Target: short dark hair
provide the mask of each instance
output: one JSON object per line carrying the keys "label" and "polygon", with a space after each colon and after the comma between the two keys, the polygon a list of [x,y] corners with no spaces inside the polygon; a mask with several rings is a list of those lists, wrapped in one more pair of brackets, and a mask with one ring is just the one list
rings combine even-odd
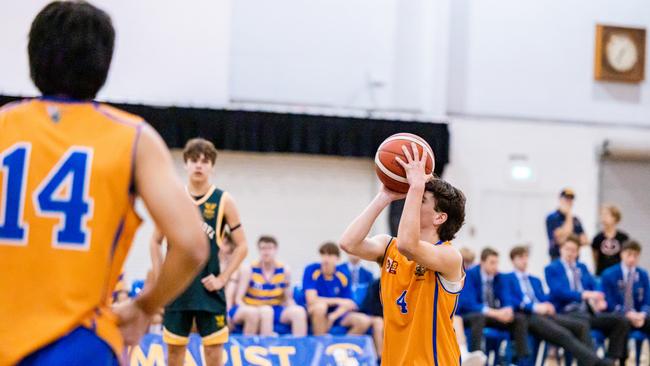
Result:
{"label": "short dark hair", "polygon": [[338,246],[338,245],[333,242],[324,242],[319,248],[319,253],[322,255],[336,255],[334,256],[340,257],[340,250]]}
{"label": "short dark hair", "polygon": [[519,245],[514,247],[513,247],[510,252],[510,259],[513,260],[517,257],[530,254],[529,253],[529,246]]}
{"label": "short dark hair", "polygon": [[194,138],[187,141],[183,151],[183,158],[185,163],[190,159],[194,160],[198,159],[202,153],[214,165],[216,161],[218,153],[213,143],[205,139],[201,138]]}
{"label": "short dark hair", "polygon": [[438,229],[439,240],[448,241],[453,239],[464,223],[465,219],[465,207],[466,199],[463,192],[442,179],[434,178],[426,183],[425,190],[432,193],[436,201],[435,211],[439,212],[443,212],[447,214],[447,219]]}
{"label": "short dark hair", "polygon": [[566,244],[567,242],[571,242],[575,243],[578,247],[579,249],[580,245],[580,239],[578,235],[574,234],[570,234],[567,238],[562,245]]}
{"label": "short dark hair", "polygon": [[481,262],[483,262],[487,260],[490,256],[499,256],[499,253],[494,249],[489,247],[485,247],[481,252],[481,257],[480,255]]}
{"label": "short dark hair", "polygon": [[626,241],[622,246],[621,252],[629,250],[632,251],[639,253],[641,252],[641,245],[635,240],[630,240]]}
{"label": "short dark hair", "polygon": [[32,23],[30,31],[28,48],[31,78],[43,95],[60,95],[76,99],[93,99],[106,81],[112,58],[114,48],[115,32],[109,15],[102,10],[84,1],[54,1],[41,10]]}
{"label": "short dark hair", "polygon": [[263,242],[267,243],[271,243],[275,245],[276,248],[278,245],[278,243],[275,237],[268,235],[262,235],[258,240],[258,246]]}

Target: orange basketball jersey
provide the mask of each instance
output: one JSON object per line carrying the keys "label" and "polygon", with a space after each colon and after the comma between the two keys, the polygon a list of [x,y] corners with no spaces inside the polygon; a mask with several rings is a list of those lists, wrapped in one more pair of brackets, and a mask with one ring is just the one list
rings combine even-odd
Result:
{"label": "orange basketball jersey", "polygon": [[[396,239],[391,239],[386,250],[381,273],[381,295],[385,323],[384,338],[384,348],[382,356],[382,365],[428,366],[433,365],[445,366],[460,365],[460,352],[452,322],[457,305],[458,297],[462,284],[446,282],[439,273],[429,270],[413,261],[410,261],[397,250]],[[448,241],[436,245],[452,245]]]}
{"label": "orange basketball jersey", "polygon": [[120,355],[123,342],[108,305],[132,239],[140,220],[133,210],[133,181],[135,150],[142,123],[140,118],[98,103],[45,99],[34,99],[8,105],[0,110],[0,297],[0,365],[14,364],[29,354],[54,341],[79,326],[93,330]]}

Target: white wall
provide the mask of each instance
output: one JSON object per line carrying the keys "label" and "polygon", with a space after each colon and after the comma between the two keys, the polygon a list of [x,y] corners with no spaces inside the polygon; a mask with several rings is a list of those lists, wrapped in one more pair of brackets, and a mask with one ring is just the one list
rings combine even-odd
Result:
{"label": "white wall", "polygon": [[[576,190],[575,213],[582,221],[588,236],[593,237],[597,231],[599,166],[598,151],[607,138],[634,146],[650,146],[650,128],[634,128],[538,123],[481,118],[453,118],[450,125],[451,141],[451,161],[445,173],[445,178],[463,190],[467,196],[467,223],[457,241],[458,245],[466,245],[478,252],[487,244],[501,251],[501,265],[504,270],[512,269],[508,255],[511,246],[524,242],[532,245],[531,272],[541,275],[549,259],[547,252],[548,244],[544,222],[546,215],[556,208],[558,195],[561,189],[568,186]],[[525,157],[533,170],[533,181],[525,183],[518,183],[510,179],[510,156]],[[592,262],[589,249],[584,248],[581,259],[588,263]],[[625,221],[620,225],[625,228]]]}
{"label": "white wall", "polygon": [[[448,111],[455,114],[479,116],[511,117],[634,124],[650,125],[650,84],[646,81],[637,85],[597,82],[593,78],[596,22],[650,28],[650,3],[642,0],[621,0],[614,3],[606,0],[550,1],[492,0],[478,1],[460,0],[452,3],[450,70]],[[650,67],[647,57],[646,70]]]}
{"label": "white wall", "polygon": [[233,1],[231,84],[231,99],[237,102],[254,102],[418,111],[438,116],[444,115],[446,58],[447,34],[447,0],[434,3],[426,0],[404,1],[397,0],[329,1],[313,1],[281,0],[267,3],[249,0]]}
{"label": "white wall", "polygon": [[[228,103],[228,77],[230,30],[230,0],[198,0],[191,3],[149,0],[129,1],[98,0],[93,3],[111,15],[117,34],[113,63],[106,86],[100,93],[99,98],[119,102],[143,103],[157,105],[172,105],[221,107]],[[0,13],[0,47],[3,56],[0,60],[0,94],[11,95],[38,95],[37,91],[30,81],[27,53],[27,37],[32,20],[47,2],[39,0],[13,2]]]}
{"label": "white wall", "polygon": [[[256,240],[261,234],[275,235],[279,242],[279,259],[290,266],[294,273],[292,282],[301,283],[303,269],[306,264],[318,260],[318,246],[328,240],[336,241],[350,222],[363,210],[377,191],[378,181],[375,175],[373,163],[370,159],[350,159],[289,154],[235,153],[223,151],[219,153],[214,180],[215,184],[232,194],[240,211],[243,225],[249,244],[249,255],[246,261],[250,262],[257,257]],[[153,230],[152,223],[143,207],[139,204],[139,211],[145,217],[145,221],[138,232],[126,264],[127,280],[143,278],[150,265],[148,242]],[[174,159],[179,175],[186,179],[180,152],[174,151]],[[387,217],[382,215],[375,226],[375,232],[388,232]]]}

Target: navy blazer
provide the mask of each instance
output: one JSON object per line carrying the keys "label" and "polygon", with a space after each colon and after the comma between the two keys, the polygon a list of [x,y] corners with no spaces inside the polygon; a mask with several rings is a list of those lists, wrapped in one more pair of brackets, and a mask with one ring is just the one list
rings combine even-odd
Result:
{"label": "navy blazer", "polygon": [[[466,274],[464,286],[459,296],[459,300],[457,314],[462,315],[472,313],[481,313],[486,304],[483,298],[480,265],[477,265],[466,271]],[[508,285],[503,274],[499,274],[495,275],[493,285],[495,298],[501,307],[506,307],[511,306],[512,302],[508,295]]]}
{"label": "navy blazer", "polygon": [[[555,307],[557,312],[561,313],[566,306],[572,303],[582,301],[582,293],[571,289],[570,282],[566,274],[565,268],[560,259],[555,260],[545,268],[546,281],[550,290],[550,299]],[[576,264],[580,272],[582,286],[584,290],[594,291],[597,290],[595,280],[584,263],[578,262]]]}
{"label": "navy blazer", "polygon": [[[372,272],[360,265],[359,276],[359,285],[367,287],[374,281],[374,277]],[[352,279],[351,272],[348,266],[348,262],[337,265],[337,269],[347,275],[350,280]]]}
{"label": "navy blazer", "polygon": [[[624,313],[625,282],[621,265],[620,263],[610,267],[603,272],[601,276],[602,287],[605,295],[608,306],[608,311]],[[650,284],[647,271],[637,267],[633,285],[633,289],[634,309],[632,310],[643,312],[650,315]]]}
{"label": "navy blazer", "polygon": [[[521,286],[518,278],[515,272],[511,272],[503,275],[507,281],[509,286],[509,295],[513,308],[529,314],[533,312],[533,302],[524,303],[524,290]],[[529,274],[527,274],[537,301],[541,303],[550,301],[548,294],[546,294],[543,288],[541,280],[537,277]]]}

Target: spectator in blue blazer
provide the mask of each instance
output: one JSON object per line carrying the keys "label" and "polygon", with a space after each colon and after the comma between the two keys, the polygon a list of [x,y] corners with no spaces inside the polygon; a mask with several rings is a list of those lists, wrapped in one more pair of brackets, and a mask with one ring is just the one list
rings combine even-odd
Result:
{"label": "spectator in blue blazer", "polygon": [[621,262],[605,270],[602,275],[601,279],[608,307],[608,311],[618,313],[626,317],[632,328],[641,330],[650,336],[650,323],[648,316],[650,313],[650,284],[648,274],[644,269],[638,267],[639,258],[641,251],[641,245],[637,242],[632,240],[624,243],[621,252]]}
{"label": "spectator in blue blazer", "polygon": [[545,268],[546,280],[550,290],[550,298],[558,313],[569,315],[576,319],[580,319],[589,324],[594,329],[602,331],[609,339],[609,344],[607,352],[607,356],[612,359],[619,359],[623,365],[627,355],[627,334],[630,327],[623,316],[613,313],[603,313],[608,308],[603,292],[597,290],[595,281],[585,265],[577,261],[579,252],[580,240],[577,236],[572,235],[560,246],[560,258],[554,261]]}
{"label": "spectator in blue blazer", "polygon": [[524,360],[529,355],[527,336],[527,323],[526,318],[523,314],[515,313],[508,292],[508,286],[503,275],[498,272],[498,252],[490,248],[484,248],[480,256],[480,264],[467,271],[464,286],[459,298],[458,313],[462,316],[465,328],[471,328],[470,351],[475,351],[481,348],[483,330],[486,326],[510,331],[515,342],[515,355],[518,360]]}
{"label": "spectator in blue blazer", "polygon": [[589,323],[566,315],[556,314],[555,307],[549,301],[549,297],[544,291],[541,280],[527,272],[529,249],[525,246],[516,246],[511,251],[509,255],[516,271],[503,275],[509,285],[509,292],[515,311],[525,315],[528,321],[528,329],[530,333],[539,339],[552,343],[570,352],[577,360],[579,365],[597,366],[604,365],[613,365],[614,361],[607,359],[601,360],[593,351],[593,345],[590,333]]}
{"label": "spectator in blue blazer", "polygon": [[[348,255],[348,261],[337,266],[337,268],[349,277],[351,288],[353,293],[356,293],[358,289],[367,289],[374,280],[373,273],[363,266],[359,257],[352,255]],[[363,298],[359,299],[358,306],[363,299]]]}

